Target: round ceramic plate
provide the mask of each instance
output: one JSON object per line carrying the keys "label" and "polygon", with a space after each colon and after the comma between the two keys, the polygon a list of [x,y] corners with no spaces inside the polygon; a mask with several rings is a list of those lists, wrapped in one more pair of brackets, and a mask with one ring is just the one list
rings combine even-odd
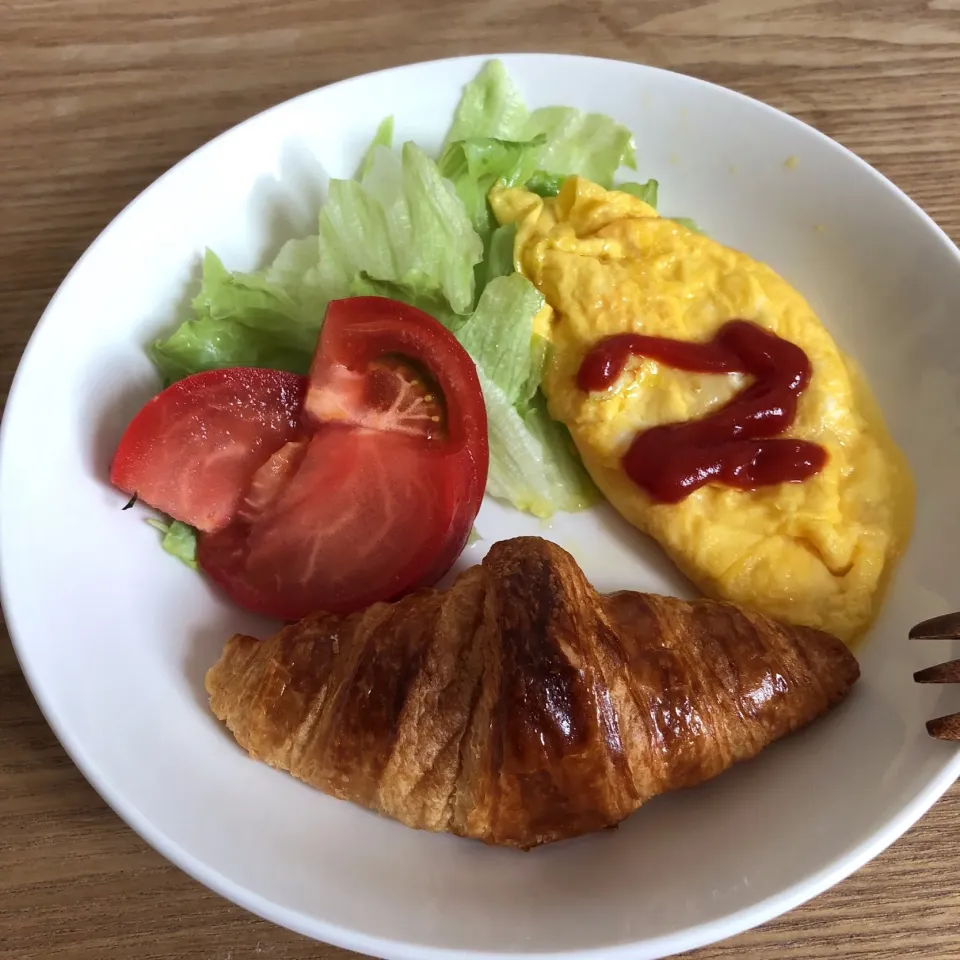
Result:
{"label": "round ceramic plate", "polygon": [[[608,113],[635,131],[641,179],[657,177],[664,211],[694,216],[714,238],[766,260],[806,295],[840,345],[862,365],[917,477],[919,509],[912,544],[861,655],[863,679],[847,702],[827,718],[703,787],[653,800],[618,829],[522,854],[414,831],[328,797],[245,756],[208,709],[202,678],[233,630],[266,635],[274,625],[246,616],[158,548],[156,534],[106,484],[110,458],[126,422],[159,385],[142,346],[175,319],[195,283],[202,250],[210,246],[234,269],[256,268],[291,235],[311,233],[327,177],[349,175],[383,115],[395,114],[397,136],[437,150],[463,85],[477,73],[483,57],[421,64],[355,79],[307,94],[257,116],[203,147],[154,183],[109,226],[76,265],[45,312],[22,361],[4,417],[0,469],[0,554],[5,612],[22,666],[49,722],[86,777],[126,821],[163,854],[207,885],[259,915],[314,937],[384,958],[492,957],[655,958],[704,944],[767,920],[825,889],[878,853],[926,810],[960,772],[957,750],[927,737],[923,720],[960,707],[960,692],[914,685],[913,670],[951,656],[946,644],[908,645],[910,624],[960,605],[960,258],[950,241],[916,205],[853,154],[798,121],[742,96],[694,79],[632,64],[569,57],[524,55],[503,58],[531,105],[563,104]],[[525,532],[550,537],[572,552],[597,587],[684,593],[689,589],[658,550],[603,508],[542,523],[487,501],[476,524],[483,537],[459,562],[473,564],[492,541]]]}

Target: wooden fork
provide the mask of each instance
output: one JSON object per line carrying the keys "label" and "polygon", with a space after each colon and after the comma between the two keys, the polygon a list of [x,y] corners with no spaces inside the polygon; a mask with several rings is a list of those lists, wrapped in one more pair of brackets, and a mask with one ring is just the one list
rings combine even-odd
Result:
{"label": "wooden fork", "polygon": [[[960,611],[924,621],[914,626],[909,633],[910,639],[960,639]],[[919,683],[960,683],[960,659],[939,664],[919,671],[914,674],[914,680]],[[928,732],[933,737],[945,740],[960,740],[960,712],[928,721],[926,725]]]}

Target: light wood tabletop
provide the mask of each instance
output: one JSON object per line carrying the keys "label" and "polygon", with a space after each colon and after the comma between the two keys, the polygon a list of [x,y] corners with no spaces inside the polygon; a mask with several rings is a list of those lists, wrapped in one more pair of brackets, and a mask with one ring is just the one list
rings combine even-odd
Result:
{"label": "light wood tabletop", "polygon": [[[794,114],[859,153],[917,200],[956,241],[960,236],[960,0],[857,2],[853,0],[548,0],[464,2],[417,0],[0,0],[0,386],[5,394],[32,328],[62,278],[94,237],[137,193],[188,152],[236,122],[293,95],[351,75],[401,63],[459,54],[513,50],[578,52],[669,67],[732,87]],[[58,960],[344,960],[351,955],[273,927],[210,893],[153,852],[106,807],[67,758],[34,703],[5,634],[0,639],[0,958]],[[701,960],[748,957],[757,960],[844,958],[960,958],[960,789],[954,789],[903,839],[852,878],[777,922],[692,955]]]}

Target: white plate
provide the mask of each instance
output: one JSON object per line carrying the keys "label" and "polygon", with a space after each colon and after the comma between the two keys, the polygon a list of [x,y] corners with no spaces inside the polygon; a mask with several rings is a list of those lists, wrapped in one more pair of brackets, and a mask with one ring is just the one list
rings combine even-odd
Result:
{"label": "white plate", "polygon": [[[154,534],[105,482],[108,463],[125,423],[159,386],[141,346],[176,317],[207,245],[234,268],[254,268],[288,236],[311,231],[326,176],[348,176],[382,116],[394,113],[398,136],[437,149],[463,84],[476,74],[482,57],[422,64],[339,83],[269,110],[216,139],[163,176],[110,225],[76,265],[47,309],[21,364],[4,416],[0,470],[0,558],[7,621],[30,685],[59,738],[97,791],[152,845],[199,880],[254,912],[311,936],[385,958],[564,956],[570,958],[657,958],[731,935],[797,905],[851,872],[896,838],[933,803],[960,771],[957,750],[927,737],[923,720],[960,707],[960,692],[914,685],[913,670],[951,655],[949,644],[907,644],[911,623],[960,606],[960,258],[949,240],[920,209],[866,164],[816,131],[766,106],[691,78],[630,64],[569,57],[525,55],[505,58],[532,105],[566,104],[609,113],[636,131],[641,177],[659,177],[663,212],[693,216],[715,237],[767,260],[805,293],[839,342],[865,367],[892,429],[917,473],[920,506],[912,545],[862,656],[863,679],[849,701],[824,721],[700,789],[657,799],[617,830],[523,854],[412,831],[325,796],[244,756],[208,711],[201,678],[232,630],[268,631],[216,596],[205,582],[161,552]],[[546,526],[487,502],[477,524],[488,541],[522,532],[543,533],[572,550],[597,586],[683,592],[683,582],[655,550],[606,511],[558,519]]]}

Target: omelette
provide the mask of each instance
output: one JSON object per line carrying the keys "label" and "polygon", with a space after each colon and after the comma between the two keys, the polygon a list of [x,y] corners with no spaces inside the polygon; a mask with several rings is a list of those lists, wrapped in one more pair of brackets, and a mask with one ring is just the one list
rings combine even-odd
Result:
{"label": "omelette", "polygon": [[[910,535],[914,494],[909,468],[890,435],[862,377],[840,351],[805,299],[768,266],[664,217],[635,197],[572,176],[556,197],[544,199],[521,188],[494,187],[489,201],[500,224],[516,223],[515,265],[542,293],[546,302],[535,327],[552,345],[542,379],[550,414],[568,427],[585,466],[599,488],[625,519],[658,542],[682,572],[708,596],[748,606],[778,620],[820,628],[852,644],[874,618],[886,582]],[[709,481],[674,503],[655,499],[624,470],[624,458],[636,438],[648,430],[712,417],[752,383],[749,373],[694,373],[645,356],[632,356],[606,389],[580,389],[577,374],[588,352],[611,335],[632,334],[699,343],[711,341],[728,322],[746,320],[800,348],[808,359],[809,377],[784,436],[819,446],[826,454],[816,473],[798,482],[771,483],[747,489]]]}

